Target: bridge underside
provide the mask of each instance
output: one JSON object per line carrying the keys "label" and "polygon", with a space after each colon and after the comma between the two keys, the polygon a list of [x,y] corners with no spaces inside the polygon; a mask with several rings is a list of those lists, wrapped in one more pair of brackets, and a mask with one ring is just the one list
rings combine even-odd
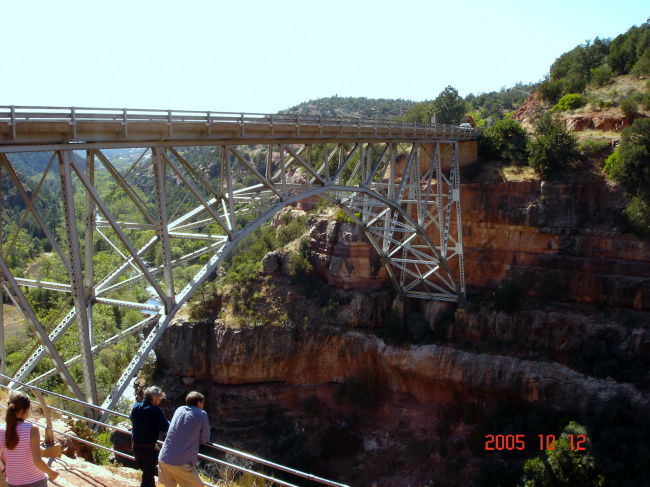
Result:
{"label": "bridge underside", "polygon": [[[399,137],[375,136],[376,129],[364,137],[354,134],[339,140],[315,140],[311,137],[263,140],[232,138],[217,142],[205,140],[106,143],[94,141],[22,143],[0,146],[0,173],[2,177],[3,245],[0,274],[5,291],[39,341],[13,373],[14,380],[37,385],[58,376],[75,398],[112,409],[174,316],[237,244],[283,208],[301,200],[322,198],[338,206],[361,228],[384,263],[397,291],[403,296],[459,302],[465,299],[458,162],[459,140],[426,136]],[[124,370],[109,394],[98,393],[98,356],[114,350],[130,336],[136,346],[119,349],[120,360],[127,354]],[[26,263],[21,257],[21,237],[27,228],[42,235],[48,255],[39,261],[38,278],[25,278]],[[107,308],[126,318],[112,335],[100,327]],[[42,309],[43,295],[64,297],[55,311]],[[133,147],[126,159],[116,160],[108,146]],[[48,162],[30,170],[30,159],[37,150]]]}

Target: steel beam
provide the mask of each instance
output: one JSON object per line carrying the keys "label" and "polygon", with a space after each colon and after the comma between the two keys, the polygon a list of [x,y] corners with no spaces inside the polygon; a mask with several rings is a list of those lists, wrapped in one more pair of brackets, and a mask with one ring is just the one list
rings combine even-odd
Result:
{"label": "steel beam", "polygon": [[86,401],[94,405],[98,405],[98,399],[93,362],[90,325],[88,317],[88,304],[84,290],[79,244],[79,234],[77,229],[72,182],[71,168],[73,154],[71,150],[59,152],[59,174],[61,181],[62,198],[64,205],[64,213],[66,237],[66,241],[69,252],[70,271],[69,275],[73,301],[76,312],[77,328],[80,351],[82,358],[82,367]]}

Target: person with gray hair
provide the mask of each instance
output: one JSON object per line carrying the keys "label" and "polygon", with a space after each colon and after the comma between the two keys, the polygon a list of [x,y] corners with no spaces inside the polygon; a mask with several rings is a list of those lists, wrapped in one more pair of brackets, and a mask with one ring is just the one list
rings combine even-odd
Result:
{"label": "person with gray hair", "polygon": [[133,426],[132,431],[133,452],[138,467],[142,469],[141,487],[155,487],[154,475],[157,475],[158,453],[156,446],[160,432],[167,432],[170,424],[159,407],[164,395],[160,387],[152,386],[144,389],[144,399],[133,406],[130,417]]}

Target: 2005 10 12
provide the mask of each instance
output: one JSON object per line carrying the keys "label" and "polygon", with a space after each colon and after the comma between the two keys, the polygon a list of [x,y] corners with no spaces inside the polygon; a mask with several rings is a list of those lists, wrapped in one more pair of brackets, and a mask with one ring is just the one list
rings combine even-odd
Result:
{"label": "2005 10 12", "polygon": [[[486,435],[485,451],[504,450],[525,450],[525,435],[521,434],[517,435]],[[556,446],[555,435],[538,435],[540,443],[540,450],[554,450]],[[586,441],[585,435],[569,435],[571,446],[571,450],[585,450],[584,445]]]}

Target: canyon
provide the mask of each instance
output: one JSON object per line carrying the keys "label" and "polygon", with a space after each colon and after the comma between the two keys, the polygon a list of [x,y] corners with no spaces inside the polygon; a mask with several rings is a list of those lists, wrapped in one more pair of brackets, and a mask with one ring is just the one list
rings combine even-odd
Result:
{"label": "canyon", "polygon": [[[647,414],[650,398],[647,390],[649,362],[650,244],[621,231],[621,214],[628,201],[617,187],[600,178],[564,181],[529,181],[463,184],[461,190],[466,279],[469,298],[467,306],[451,310],[447,304],[421,301],[409,305],[439,331],[433,343],[396,345],[382,335],[383,318],[393,303],[386,273],[364,235],[351,224],[310,217],[308,222],[310,259],[315,272],[350,296],[329,319],[329,324],[289,323],[278,327],[232,328],[218,318],[192,322],[179,317],[167,330],[156,347],[157,365],[155,376],[167,391],[167,408],[179,403],[190,389],[201,390],[209,399],[206,404],[216,440],[302,466],[351,485],[465,485],[480,471],[482,461],[468,446],[477,423],[466,416],[486,417],[500,405],[509,404],[525,409],[538,406],[575,415],[606,413],[609,406],[624,397],[638,414]],[[509,313],[492,309],[490,298],[504,281],[518,284],[526,298],[521,309]],[[286,301],[309,302],[295,289],[286,292]],[[270,274],[282,274],[282,255],[266,270]],[[440,331],[440,316],[454,314]]]}

